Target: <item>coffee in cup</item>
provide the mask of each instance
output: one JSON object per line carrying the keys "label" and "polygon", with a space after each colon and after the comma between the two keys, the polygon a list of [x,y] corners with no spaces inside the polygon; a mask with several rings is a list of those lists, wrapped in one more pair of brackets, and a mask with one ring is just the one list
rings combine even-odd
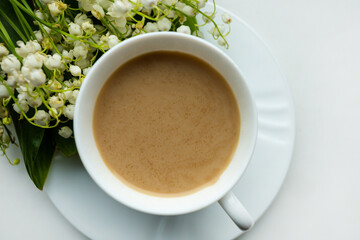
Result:
{"label": "coffee in cup", "polygon": [[[231,190],[245,171],[251,159],[257,136],[257,116],[256,107],[245,80],[236,64],[223,52],[210,43],[197,37],[171,32],[160,32],[137,36],[122,42],[104,54],[94,65],[84,80],[76,102],[74,118],[74,132],[77,148],[84,167],[97,185],[117,201],[136,210],[151,214],[164,215],[176,215],[194,212],[218,202],[239,228],[247,231],[253,224],[252,218]],[[204,71],[216,78],[217,74],[211,68],[217,71],[226,81],[204,79],[203,82],[189,81],[187,77],[173,85],[166,81],[162,83],[160,78],[147,86],[145,70],[143,66],[147,60],[132,69],[134,75],[143,74],[140,84],[126,80],[119,80],[120,89],[124,90],[120,97],[125,105],[115,103],[119,100],[107,99],[105,103],[118,108],[109,111],[119,111],[118,116],[103,123],[108,116],[106,112],[97,113],[98,99],[109,78],[120,69],[138,57],[151,56],[159,51],[182,55],[193,65],[202,65],[201,60],[212,67],[205,67]],[[204,155],[215,159],[218,152],[215,146],[226,146],[224,157],[226,163],[212,168],[215,173],[210,172],[208,181],[174,191],[177,185],[167,182],[187,177],[186,171],[176,176],[166,176],[167,168],[184,165],[183,169],[200,167],[203,162],[205,166],[213,164]],[[103,153],[114,151],[117,159],[117,153],[131,156],[120,156],[129,162],[138,161],[136,165],[128,165],[130,169],[138,167],[145,162],[145,173],[154,177],[137,181],[125,179],[126,174],[117,174],[108,163]],[[97,143],[101,134],[113,131],[120,121],[120,128],[117,134],[124,133],[118,146],[111,140],[109,150],[102,150]],[[191,159],[200,147],[212,143],[211,147],[207,148],[208,153],[200,154],[204,159],[191,165],[184,155]],[[139,185],[143,180],[153,184],[157,176],[162,179],[166,190],[156,189],[150,184]],[[218,107],[212,106],[217,101],[208,101],[222,96],[229,102]],[[176,71],[169,71],[160,67],[158,71],[166,71],[170,80],[177,75]],[[146,155],[163,162],[146,162]],[[156,170],[148,171],[152,164],[161,166]],[[148,125],[147,133],[140,131],[143,125]],[[182,119],[177,124],[168,122],[172,119]],[[162,156],[162,149],[173,150]],[[215,114],[219,109],[224,112],[221,117]],[[228,88],[229,86],[236,101],[235,105]],[[140,177],[135,168],[133,179]],[[197,92],[187,99],[184,94]],[[148,119],[136,118],[136,114],[140,114]],[[191,130],[185,129],[175,130],[187,126],[192,126]],[[231,131],[230,135],[218,135],[227,131]],[[127,148],[126,152],[118,152],[119,148]],[[175,159],[182,159],[177,163],[170,163]],[[160,103],[161,108],[155,108],[156,103]],[[168,160],[170,165],[160,165]],[[189,182],[195,182],[189,174]],[[187,75],[188,71],[177,70]],[[187,141],[189,148],[177,149],[186,146]],[[176,107],[171,110],[171,105],[175,103]],[[164,143],[169,144],[166,148],[162,148]],[[168,87],[160,89],[161,84]],[[162,100],[166,95],[168,102]],[[241,116],[241,128],[239,116],[237,110]],[[172,140],[166,143],[166,137]],[[216,131],[209,131],[213,126]],[[149,93],[157,90],[157,94]],[[214,122],[209,120],[214,116]],[[219,94],[217,88],[222,89]],[[146,147],[154,151],[147,151]],[[98,131],[97,126],[103,130]],[[213,83],[215,87],[210,87]]]}
{"label": "coffee in cup", "polygon": [[102,89],[97,99],[93,117],[93,128],[95,140],[100,153],[108,168],[122,181],[130,187],[143,193],[166,197],[190,194],[215,183],[229,164],[235,151],[240,133],[240,115],[236,99],[231,88],[223,76],[207,63],[193,55],[172,51],[157,51],[138,56],[121,65],[108,79]]}

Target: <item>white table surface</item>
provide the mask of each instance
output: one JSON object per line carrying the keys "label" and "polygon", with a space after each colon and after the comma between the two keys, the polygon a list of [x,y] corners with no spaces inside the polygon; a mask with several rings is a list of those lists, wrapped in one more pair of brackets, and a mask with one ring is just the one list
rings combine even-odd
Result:
{"label": "white table surface", "polygon": [[[218,4],[232,10],[252,26],[265,40],[280,64],[288,80],[293,96],[295,106],[297,126],[295,151],[288,175],[278,196],[270,208],[252,230],[239,239],[244,240],[301,240],[305,239],[316,240],[360,240],[360,88],[360,0],[304,0],[300,1],[278,0],[217,0]],[[37,190],[27,176],[23,163],[19,166],[10,166],[5,159],[1,157],[0,166],[0,239],[9,240],[30,239],[45,240],[80,240],[87,239],[68,222],[64,218],[51,203],[46,194]]]}

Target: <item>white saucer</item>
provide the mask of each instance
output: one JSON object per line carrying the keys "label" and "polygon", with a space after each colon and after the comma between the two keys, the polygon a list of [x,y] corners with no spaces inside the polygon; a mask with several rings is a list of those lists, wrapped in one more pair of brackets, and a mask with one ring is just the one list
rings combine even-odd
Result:
{"label": "white saucer", "polygon": [[[79,159],[75,157],[70,159],[57,155],[54,160],[45,188],[46,193],[62,214],[80,231],[91,239],[160,240],[220,240],[234,239],[242,234],[217,203],[200,211],[190,214],[171,217],[166,217],[144,214],[125,207],[108,196],[94,183],[83,167]],[[286,175],[293,151],[295,129],[294,110],[289,89],[278,65],[265,44],[253,30],[242,20],[232,14],[232,31],[228,39],[230,46],[230,50],[225,50],[239,66],[247,80],[256,102],[259,116],[259,128],[258,139],[254,155],[245,173],[233,190],[256,221],[257,221],[269,206],[277,194]],[[225,9],[218,7],[218,19]]]}

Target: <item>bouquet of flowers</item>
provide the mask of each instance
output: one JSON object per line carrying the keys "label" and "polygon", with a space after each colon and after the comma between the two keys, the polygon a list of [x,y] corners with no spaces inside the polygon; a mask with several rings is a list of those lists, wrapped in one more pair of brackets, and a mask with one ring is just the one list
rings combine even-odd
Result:
{"label": "bouquet of flowers", "polygon": [[[231,18],[227,13],[221,16],[222,22],[218,24],[213,20],[216,13],[216,5],[213,1],[213,11],[204,13],[201,9],[205,6],[207,0],[1,0],[0,6],[0,147],[3,154],[8,160],[10,164],[15,165],[19,163],[19,159],[10,160],[6,153],[6,149],[12,144],[19,144],[27,171],[37,188],[42,189],[44,185],[56,147],[67,157],[77,153],[72,128],[72,123],[76,101],[82,83],[93,64],[109,49],[131,37],[142,34],[161,31],[174,31],[184,34],[191,34],[202,38],[204,34],[211,34],[221,46],[228,48],[228,44],[225,38],[229,33]],[[213,24],[209,32],[203,33],[198,28],[206,24]],[[17,140],[13,131],[16,132]]]}

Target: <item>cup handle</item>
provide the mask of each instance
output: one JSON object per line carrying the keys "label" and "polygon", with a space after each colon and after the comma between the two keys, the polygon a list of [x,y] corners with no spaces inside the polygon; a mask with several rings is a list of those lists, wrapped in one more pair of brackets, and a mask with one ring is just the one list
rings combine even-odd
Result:
{"label": "cup handle", "polygon": [[246,231],[250,229],[254,224],[254,222],[252,218],[248,212],[242,204],[234,194],[234,193],[230,191],[229,193],[228,193],[222,198],[218,201],[219,203],[225,211],[234,222],[241,230]]}

